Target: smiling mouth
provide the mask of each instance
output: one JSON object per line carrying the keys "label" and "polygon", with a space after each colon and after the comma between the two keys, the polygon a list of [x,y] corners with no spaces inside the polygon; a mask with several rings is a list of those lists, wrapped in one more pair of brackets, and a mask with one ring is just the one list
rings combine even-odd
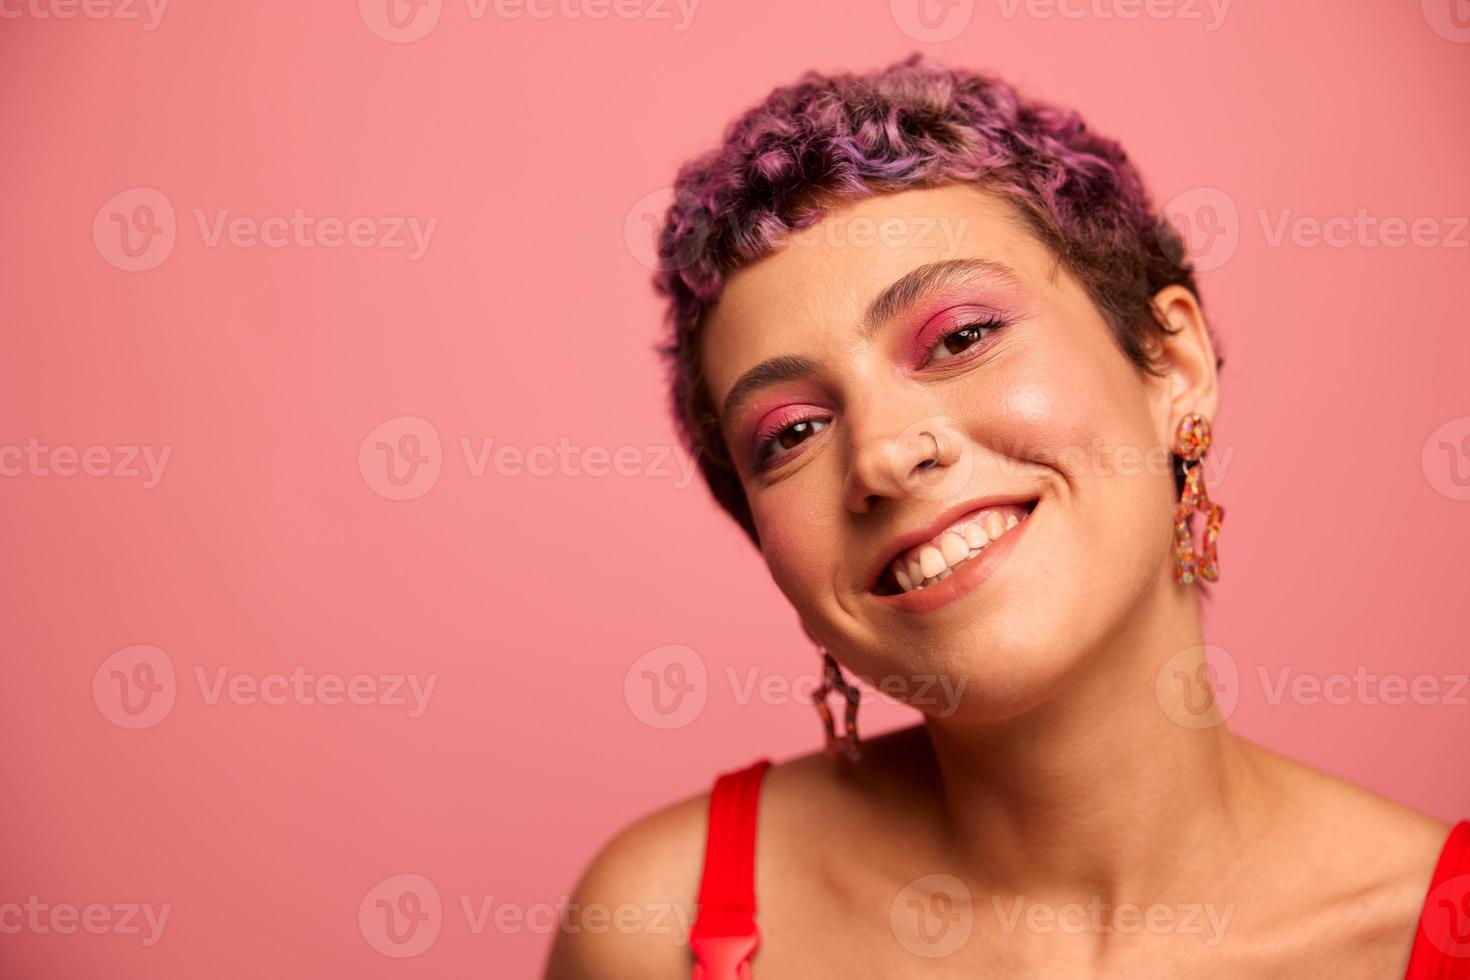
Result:
{"label": "smiling mouth", "polygon": [[920,591],[951,576],[955,570],[980,554],[1010,531],[1026,520],[1037,504],[1038,499],[1023,503],[994,505],[966,514],[928,541],[907,549],[890,562],[872,591],[877,595],[888,596]]}

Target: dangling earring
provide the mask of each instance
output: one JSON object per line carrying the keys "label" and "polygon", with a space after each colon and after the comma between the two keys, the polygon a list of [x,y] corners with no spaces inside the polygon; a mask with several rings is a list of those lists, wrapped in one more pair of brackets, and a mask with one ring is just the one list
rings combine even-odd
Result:
{"label": "dangling earring", "polygon": [[[1202,461],[1211,444],[1211,431],[1208,419],[1197,413],[1189,413],[1182,418],[1177,429],[1173,451],[1183,476],[1183,486],[1174,517],[1176,582],[1188,585],[1198,576],[1214,582],[1219,576],[1217,546],[1224,509],[1209,499],[1204,482]],[[1206,519],[1201,555],[1197,558],[1194,551],[1192,517],[1195,512],[1205,513]]]}
{"label": "dangling earring", "polygon": [[[860,694],[856,687],[848,683],[839,666],[830,653],[821,650],[824,666],[824,680],[814,694],[813,701],[822,720],[826,738],[826,750],[829,757],[835,758],[840,754],[854,762],[860,758],[859,741],[856,726],[856,718]],[[835,690],[846,703],[843,734],[839,736],[835,730],[833,713],[827,702],[827,696]]]}

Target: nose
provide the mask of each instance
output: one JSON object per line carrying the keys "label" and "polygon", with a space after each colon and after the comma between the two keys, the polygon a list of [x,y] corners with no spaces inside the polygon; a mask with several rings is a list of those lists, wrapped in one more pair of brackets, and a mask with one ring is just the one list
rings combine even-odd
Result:
{"label": "nose", "polygon": [[853,423],[852,461],[844,486],[844,504],[853,513],[866,513],[886,498],[897,499],[905,497],[937,499],[957,490],[965,477],[961,464],[968,458],[962,433],[949,418],[939,415],[923,417],[901,425],[870,420],[869,424]]}

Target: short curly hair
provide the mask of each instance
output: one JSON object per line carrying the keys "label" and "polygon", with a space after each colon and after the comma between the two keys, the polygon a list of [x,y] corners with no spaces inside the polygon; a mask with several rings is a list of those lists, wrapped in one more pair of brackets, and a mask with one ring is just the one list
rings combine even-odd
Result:
{"label": "short curly hair", "polygon": [[678,432],[717,501],[760,547],[750,508],[725,444],[701,365],[702,327],[729,274],[776,250],[786,234],[816,224],[834,205],[875,194],[961,182],[993,192],[1014,205],[1037,236],[1081,283],[1112,330],[1123,353],[1143,371],[1157,372],[1154,340],[1170,329],[1150,300],[1158,290],[1175,283],[1200,296],[1178,232],[1153,211],[1140,176],[1118,143],[1088,129],[1078,113],[1023,98],[1006,82],[987,74],[949,67],[916,52],[886,68],[866,74],[806,72],[795,84],[778,88],[727,126],[722,145],[685,163],[678,171],[672,202],[660,226],[654,288],[666,301],[667,333],[656,348],[668,369],[672,407]]}

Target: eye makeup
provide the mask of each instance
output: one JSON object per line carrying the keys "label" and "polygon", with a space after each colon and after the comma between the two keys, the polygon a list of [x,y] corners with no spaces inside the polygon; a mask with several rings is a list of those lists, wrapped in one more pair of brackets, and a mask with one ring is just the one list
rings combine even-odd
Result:
{"label": "eye makeup", "polygon": [[[975,283],[931,296],[921,309],[893,319],[898,323],[922,323],[918,330],[902,329],[892,355],[911,372],[943,371],[969,363],[993,347],[999,334],[1025,316],[1010,304],[994,301],[980,301],[974,298]],[[801,445],[819,435],[834,420],[832,410],[808,403],[783,405],[769,410],[758,420],[749,438],[749,466],[758,474],[778,467],[801,452]],[[788,446],[780,445],[792,436],[804,436]],[[965,346],[952,349],[962,341]]]}
{"label": "eye makeup", "polygon": [[812,438],[830,423],[832,414],[816,406],[808,405],[787,405],[770,412],[757,423],[751,441],[751,454],[752,466],[758,471],[763,472],[780,463],[789,452],[795,451],[796,447],[782,447],[778,444],[784,435],[805,425],[810,433],[807,438]]}

